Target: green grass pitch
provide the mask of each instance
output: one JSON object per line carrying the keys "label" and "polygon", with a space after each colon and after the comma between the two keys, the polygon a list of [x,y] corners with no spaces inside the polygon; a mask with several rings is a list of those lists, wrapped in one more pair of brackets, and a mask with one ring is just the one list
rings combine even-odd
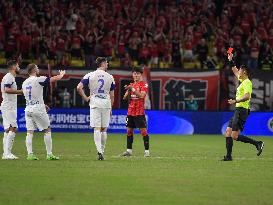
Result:
{"label": "green grass pitch", "polygon": [[134,156],[130,158],[121,158],[117,156],[125,150],[126,139],[124,135],[109,134],[106,150],[105,161],[97,161],[95,148],[91,134],[53,133],[53,151],[62,158],[58,161],[45,161],[45,148],[41,132],[35,135],[33,144],[35,152],[40,159],[39,161],[26,161],[25,136],[21,133],[17,136],[13,152],[20,158],[15,161],[0,160],[0,205],[30,205],[61,204],[68,205],[95,204],[110,205],[175,204],[198,204],[203,205],[208,204],[223,205],[221,204],[260,205],[273,205],[273,138],[267,137],[257,137],[265,142],[265,149],[261,156],[257,158],[255,148],[248,144],[235,142],[233,151],[234,161],[230,162],[223,162],[219,161],[225,153],[225,139],[221,136],[196,135],[190,136],[164,135],[151,135],[151,158],[143,158],[143,141],[139,135],[135,135],[134,146]]}

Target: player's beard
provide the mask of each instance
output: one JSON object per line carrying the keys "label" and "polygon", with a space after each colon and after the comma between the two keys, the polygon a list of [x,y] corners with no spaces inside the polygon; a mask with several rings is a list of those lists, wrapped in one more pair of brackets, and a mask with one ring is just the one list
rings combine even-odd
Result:
{"label": "player's beard", "polygon": [[19,70],[15,70],[16,75],[19,75],[20,73],[20,71]]}

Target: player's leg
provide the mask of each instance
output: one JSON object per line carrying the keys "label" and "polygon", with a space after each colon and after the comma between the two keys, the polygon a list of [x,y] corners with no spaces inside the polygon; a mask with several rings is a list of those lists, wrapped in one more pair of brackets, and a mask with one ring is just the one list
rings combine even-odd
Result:
{"label": "player's leg", "polygon": [[43,131],[44,133],[44,141],[46,149],[47,156],[46,159],[49,160],[59,160],[59,157],[53,155],[52,150],[52,135],[50,126],[50,122],[49,117],[47,113],[45,108],[43,108],[40,112],[36,112],[32,114],[32,119],[39,131]]}
{"label": "player's leg", "polygon": [[143,138],[145,152],[144,150],[144,157],[150,157],[149,146],[149,136],[147,132],[147,129],[145,128],[140,128],[140,131]]}
{"label": "player's leg", "polygon": [[107,138],[107,129],[109,125],[110,121],[111,113],[111,109],[107,109],[109,108],[105,109],[102,109],[103,113],[102,114],[102,120],[101,137],[101,146],[102,154],[104,154]]}
{"label": "player's leg", "polygon": [[26,111],[25,114],[26,125],[27,133],[25,143],[26,143],[27,155],[27,160],[38,160],[38,158],[34,155],[33,150],[33,144],[32,146],[33,136],[34,130],[36,130],[36,125],[33,119],[32,113]]}
{"label": "player's leg", "polygon": [[5,159],[17,159],[19,158],[12,154],[12,149],[17,130],[18,125],[17,124],[17,111],[15,110],[9,109],[2,109],[3,125],[6,133],[4,136],[3,143],[4,153],[2,158]]}
{"label": "player's leg", "polygon": [[132,147],[134,138],[133,134],[134,136],[134,131],[135,125],[134,121],[133,116],[127,116],[126,120],[127,134],[127,149],[123,154],[122,152],[121,156],[131,156],[132,154]]}
{"label": "player's leg", "polygon": [[7,140],[7,135],[8,133],[5,129],[3,139],[3,153],[2,158],[5,158],[6,154],[7,156],[6,151],[6,149],[7,145],[6,147],[7,142],[6,144]]}
{"label": "player's leg", "polygon": [[135,123],[136,127],[140,129],[141,134],[143,138],[144,146],[144,157],[150,157],[149,146],[149,136],[147,130],[147,124],[145,115],[140,115],[142,116],[136,116],[135,119]]}
{"label": "player's leg", "polygon": [[233,136],[232,134],[234,140],[239,141],[244,143],[248,143],[254,145],[258,151],[257,155],[259,156],[262,152],[264,146],[264,142],[260,141],[257,141],[239,133],[244,129],[244,126],[248,117],[249,113],[250,112],[246,109],[242,109],[244,108],[240,109],[239,120],[238,122],[239,132],[234,132]]}
{"label": "player's leg", "polygon": [[223,161],[232,161],[232,153],[233,143],[232,132],[233,126],[237,124],[238,120],[239,114],[236,109],[235,111],[232,118],[230,120],[228,124],[228,126],[225,133],[226,143],[226,154],[222,160]]}
{"label": "player's leg", "polygon": [[90,126],[94,128],[94,141],[97,151],[98,155],[98,159],[101,160],[102,152],[102,141],[101,136],[102,136],[101,132],[102,122],[102,116],[101,109],[99,108],[90,108]]}
{"label": "player's leg", "polygon": [[229,161],[232,160],[232,152],[233,144],[233,140],[231,136],[232,130],[232,128],[228,126],[225,133],[226,143],[226,154],[223,160],[225,161]]}
{"label": "player's leg", "polygon": [[27,133],[26,138],[26,142],[25,140],[28,155],[27,156],[27,160],[40,160],[34,155],[33,150],[32,142],[33,140],[34,129],[32,130],[28,130]]}

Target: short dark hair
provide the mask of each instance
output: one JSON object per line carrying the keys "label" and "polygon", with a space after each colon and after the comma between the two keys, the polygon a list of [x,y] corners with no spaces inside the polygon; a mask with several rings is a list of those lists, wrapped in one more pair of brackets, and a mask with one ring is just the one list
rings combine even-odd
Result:
{"label": "short dark hair", "polygon": [[248,77],[249,75],[250,77],[250,69],[245,65],[241,65],[240,68],[241,69],[245,71],[246,71]]}
{"label": "short dark hair", "polygon": [[143,69],[140,67],[133,67],[132,70],[132,72],[138,72],[142,74],[143,73]]}
{"label": "short dark hair", "polygon": [[15,60],[9,60],[7,63],[7,67],[8,69],[12,68],[12,67],[17,65],[17,61]]}
{"label": "short dark hair", "polygon": [[28,74],[31,74],[33,70],[37,67],[36,64],[32,63],[27,66],[27,70]]}
{"label": "short dark hair", "polygon": [[97,66],[100,66],[102,64],[100,63],[107,62],[107,58],[103,57],[97,57],[95,63],[96,61]]}

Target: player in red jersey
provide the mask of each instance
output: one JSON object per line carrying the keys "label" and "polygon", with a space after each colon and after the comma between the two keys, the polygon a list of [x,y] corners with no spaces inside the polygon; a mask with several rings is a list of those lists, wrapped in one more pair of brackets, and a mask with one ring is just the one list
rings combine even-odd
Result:
{"label": "player in red jersey", "polygon": [[140,68],[134,68],[132,72],[132,74],[134,82],[127,86],[125,86],[126,92],[123,98],[124,100],[128,100],[129,104],[128,108],[128,112],[126,120],[127,134],[127,150],[120,156],[131,156],[132,154],[132,149],[134,129],[139,128],[142,136],[143,138],[145,151],[144,153],[144,157],[150,157],[149,148],[149,136],[147,132],[147,125],[144,108],[145,101],[145,97],[148,91],[148,84],[142,81],[142,76],[143,70]]}

